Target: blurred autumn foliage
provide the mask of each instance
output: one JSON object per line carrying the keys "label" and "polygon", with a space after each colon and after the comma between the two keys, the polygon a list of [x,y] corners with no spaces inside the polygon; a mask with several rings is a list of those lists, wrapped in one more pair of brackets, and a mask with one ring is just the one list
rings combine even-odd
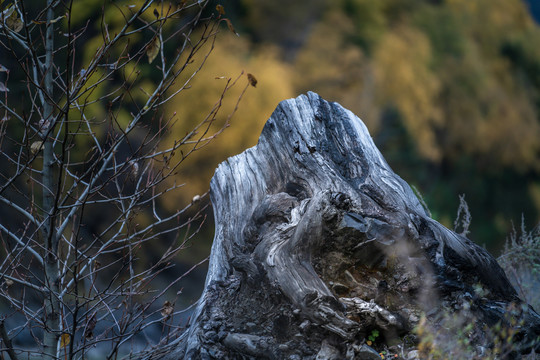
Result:
{"label": "blurred autumn foliage", "polygon": [[[265,122],[280,100],[294,96],[293,87],[287,80],[291,75],[290,66],[280,61],[277,49],[271,46],[255,48],[247,41],[232,34],[226,33],[219,38],[211,55],[206,61],[204,68],[190,83],[191,87],[179,100],[168,104],[168,110],[172,113],[176,112],[177,121],[163,146],[165,147],[182,137],[206,116],[205,110],[211,108],[218,99],[229,79],[233,81],[244,71],[244,76],[235,80],[243,83],[229,90],[209,134],[213,133],[227,123],[231,125],[224,132],[210,141],[204,150],[193,153],[180,168],[176,181],[185,185],[184,198],[167,198],[165,205],[169,208],[179,207],[195,195],[205,193],[208,189],[210,179],[219,163],[255,144]],[[250,88],[249,92],[241,101],[234,115],[230,117],[237,105],[236,100],[243,90],[244,84],[248,82],[247,73],[253,73],[257,81],[256,89]],[[202,59],[197,59],[191,66],[197,67]]]}
{"label": "blurred autumn foliage", "polygon": [[[172,324],[176,306],[190,308],[204,283],[204,264],[214,232],[206,194],[216,166],[255,144],[266,121],[280,101],[312,90],[361,116],[391,167],[421,193],[434,218],[451,229],[463,193],[472,213],[469,238],[497,253],[510,233],[509,244],[500,259],[523,294],[536,294],[538,283],[538,226],[540,218],[540,26],[540,7],[532,0],[209,0],[211,5],[195,0],[84,0],[55,2],[47,12],[45,2],[0,1],[0,13],[4,15],[0,56],[1,139],[7,194],[0,209],[4,235],[14,237],[17,249],[24,235],[44,226],[39,217],[63,224],[44,238],[72,239],[44,249],[41,243],[28,241],[30,251],[54,254],[62,265],[62,281],[54,280],[58,268],[21,265],[23,259],[3,241],[4,273],[12,277],[2,283],[7,300],[19,299],[6,291],[17,282],[41,292],[43,283],[73,286],[63,299],[45,296],[31,306],[22,298],[27,309],[59,303],[78,310],[92,303],[89,296],[79,305],[79,277],[88,267],[89,279],[100,271],[106,282],[150,286],[168,299],[155,312]],[[61,332],[63,321],[49,326],[46,320],[41,326],[49,343],[73,352],[78,323],[74,319],[71,335]],[[58,189],[54,207],[35,200],[55,176],[43,166],[58,153]],[[95,311],[87,320],[86,337],[101,325]],[[55,128],[50,116],[68,125],[56,129],[57,142],[42,129]],[[39,286],[21,278],[13,263],[29,273]],[[146,295],[154,296],[151,290],[136,300],[149,309]],[[521,236],[512,231],[515,223],[522,223]],[[52,73],[39,68],[44,57]],[[70,99],[73,84],[83,84]],[[129,20],[129,16],[148,6],[147,10]],[[53,112],[44,94],[57,105]],[[107,172],[104,184],[94,182]],[[114,301],[124,302],[115,289]],[[3,302],[0,308],[5,314],[9,304]],[[122,271],[131,272],[127,282]],[[48,28],[53,37],[41,32]],[[129,291],[129,297],[142,294]]]}
{"label": "blurred autumn foliage", "polygon": [[[183,101],[170,106],[170,111],[176,111],[179,120],[170,136],[170,141],[182,136],[185,125],[201,116],[201,110],[216,100],[224,80],[242,71],[254,74],[258,80],[257,87],[246,96],[232,119],[222,118],[232,125],[204,151],[197,153],[179,174],[177,181],[186,183],[185,199],[168,199],[168,206],[187,201],[195,194],[203,193],[216,166],[227,157],[255,144],[265,121],[280,100],[311,90],[350,109],[366,122],[377,144],[395,171],[420,190],[437,220],[450,227],[455,216],[459,194],[465,194],[472,213],[471,238],[493,250],[499,250],[514,221],[519,224],[522,214],[531,228],[539,221],[540,207],[540,28],[529,13],[526,3],[520,0],[350,0],[286,1],[222,0],[220,4],[234,24],[238,38],[223,25],[223,33],[204,71]],[[226,104],[224,114],[229,113],[235,104]]]}
{"label": "blurred autumn foliage", "polygon": [[[255,144],[266,120],[280,101],[310,90],[351,110],[365,122],[381,151],[397,173],[420,190],[436,219],[451,228],[459,202],[458,194],[465,194],[472,213],[471,238],[493,250],[500,249],[514,222],[519,223],[523,214],[528,227],[534,226],[540,217],[540,29],[523,0],[317,0],[289,1],[223,0],[214,2],[205,15],[223,19],[217,41],[206,45],[214,48],[209,57],[204,50],[188,65],[195,69],[204,62],[204,66],[177,101],[166,104],[162,118],[173,122],[164,147],[184,138],[193,127],[207,116],[227,86],[236,81],[208,129],[208,139],[193,146],[206,148],[192,154],[178,169],[173,182],[185,186],[178,196],[167,196],[161,205],[169,209],[181,208],[207,191],[210,178],[219,163]],[[103,8],[102,0],[78,0],[73,3],[72,25],[87,23],[90,31],[85,43],[85,58],[91,58],[103,40],[98,19]],[[154,90],[157,73],[155,61],[152,67],[135,65],[125,68],[123,81],[137,89],[133,94],[143,99]],[[124,21],[120,10],[134,1],[116,1],[105,8],[104,17],[109,33],[114,34]],[[86,110],[89,117],[106,118],[107,110],[95,105]],[[249,82],[248,72],[257,79],[256,88],[250,86],[238,105],[236,100]],[[117,122],[121,124],[129,119],[129,108],[118,112]],[[188,79],[179,78],[169,92],[180,89]],[[177,49],[156,49],[172,56]],[[207,248],[212,232],[211,227],[205,234]],[[190,148],[182,148],[174,155],[180,157]],[[95,91],[89,100],[103,95]],[[223,132],[218,131],[225,123],[229,127]],[[119,46],[117,57],[125,56]],[[79,156],[85,156],[83,143]],[[141,225],[148,221],[141,217]]]}

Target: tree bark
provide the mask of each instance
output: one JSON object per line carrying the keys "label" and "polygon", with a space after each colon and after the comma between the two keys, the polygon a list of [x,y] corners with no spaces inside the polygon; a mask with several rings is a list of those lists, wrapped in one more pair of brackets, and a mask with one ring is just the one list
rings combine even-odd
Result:
{"label": "tree bark", "polygon": [[[364,341],[374,329],[380,330],[385,342],[398,341],[411,332],[424,314],[430,319],[435,319],[435,314],[467,307],[474,320],[478,344],[482,342],[482,328],[506,321],[507,305],[521,303],[503,271],[488,252],[463,236],[449,230],[430,217],[407,183],[392,171],[374,144],[365,126],[359,118],[338,104],[327,102],[312,92],[280,104],[268,121],[256,146],[224,162],[218,167],[210,185],[216,226],[205,289],[191,320],[188,330],[175,342],[152,353],[147,358],[188,359],[377,359],[377,353]],[[529,307],[524,307],[512,315],[523,324],[520,330],[521,347],[529,349],[540,332],[540,317]]]}
{"label": "tree bark", "polygon": [[43,340],[43,356],[48,359],[56,359],[58,354],[61,333],[60,314],[61,301],[59,288],[60,274],[58,259],[58,241],[55,223],[55,196],[54,171],[55,165],[52,133],[54,129],[53,112],[54,84],[53,80],[54,66],[54,25],[55,5],[52,0],[47,0],[47,24],[45,36],[45,52],[44,83],[40,93],[43,103],[43,128],[42,132],[43,138],[43,167],[42,171],[43,193],[43,246],[45,250],[44,257],[45,287],[48,293],[44,300],[45,306]]}

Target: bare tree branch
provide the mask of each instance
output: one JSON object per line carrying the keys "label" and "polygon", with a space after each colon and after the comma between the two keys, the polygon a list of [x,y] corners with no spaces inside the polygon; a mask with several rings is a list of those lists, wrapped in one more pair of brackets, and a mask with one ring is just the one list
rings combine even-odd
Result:
{"label": "bare tree branch", "polygon": [[[0,179],[0,252],[5,256],[0,264],[0,302],[16,312],[5,319],[13,339],[30,333],[35,345],[22,347],[14,340],[12,350],[19,356],[40,356],[51,359],[83,359],[92,347],[106,347],[110,358],[130,352],[135,340],[157,327],[166,339],[178,335],[179,325],[172,321],[188,309],[175,309],[165,318],[160,314],[165,297],[172,305],[181,294],[171,294],[173,287],[206,259],[199,262],[163,286],[159,276],[171,271],[177,254],[189,247],[206,219],[207,194],[199,195],[196,201],[169,210],[163,206],[163,199],[183,190],[184,183],[173,179],[186,159],[220,135],[228,125],[229,113],[222,125],[217,124],[224,98],[240,77],[228,79],[215,103],[202,118],[168,147],[160,142],[182,119],[166,113],[162,107],[191,87],[214,49],[219,23],[206,9],[207,1],[186,1],[179,5],[155,0],[146,0],[139,4],[105,3],[101,9],[88,9],[99,16],[83,21],[76,19],[73,0],[48,0],[41,5],[26,0],[14,0],[9,6],[14,9],[0,14],[0,45],[12,75],[1,80],[12,89],[0,101],[5,121],[0,122],[0,158],[4,165]],[[157,41],[159,45],[153,64],[148,64],[150,49]],[[197,56],[197,65],[190,65]]]}

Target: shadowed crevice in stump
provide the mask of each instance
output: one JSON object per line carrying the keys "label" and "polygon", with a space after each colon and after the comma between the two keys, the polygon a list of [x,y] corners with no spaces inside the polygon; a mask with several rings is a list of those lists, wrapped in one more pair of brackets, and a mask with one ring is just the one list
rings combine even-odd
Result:
{"label": "shadowed crevice in stump", "polygon": [[[508,304],[521,303],[503,271],[492,256],[468,239],[449,230],[430,218],[407,183],[392,171],[374,144],[365,126],[359,118],[336,103],[329,103],[312,92],[280,103],[266,124],[257,146],[227,160],[218,167],[211,183],[211,193],[216,223],[216,230],[205,288],[187,331],[164,352],[153,352],[154,358],[223,359],[341,359],[376,358],[377,352],[365,344],[365,338],[374,329],[380,330],[386,341],[399,341],[417,325],[423,313],[436,324],[436,313],[454,311],[467,304],[478,343],[486,346],[482,328],[504,321]],[[529,347],[540,330],[539,317],[530,307],[514,315],[525,323],[520,329],[521,347]]]}

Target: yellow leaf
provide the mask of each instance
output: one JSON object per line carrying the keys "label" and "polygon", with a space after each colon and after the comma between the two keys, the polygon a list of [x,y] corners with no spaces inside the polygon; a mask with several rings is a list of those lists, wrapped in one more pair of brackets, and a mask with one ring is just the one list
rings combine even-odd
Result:
{"label": "yellow leaf", "polygon": [[238,36],[240,35],[236,32],[234,27],[231,21],[229,21],[231,20],[227,18],[223,19],[225,20],[230,31],[234,33],[234,34]]}
{"label": "yellow leaf", "polygon": [[9,5],[7,9],[2,11],[2,15],[3,15],[2,19],[6,19],[12,15],[16,8],[12,5]]}
{"label": "yellow leaf", "polygon": [[256,87],[258,81],[257,80],[251,73],[247,73],[247,77],[250,85],[254,87]]}
{"label": "yellow leaf", "polygon": [[60,340],[60,346],[61,348],[65,348],[70,342],[70,335],[66,333],[65,333],[61,335]]}
{"label": "yellow leaf", "polygon": [[17,11],[13,11],[9,17],[5,20],[6,24],[9,28],[15,32],[19,32],[23,28],[23,24],[22,20],[18,17],[18,15]]}
{"label": "yellow leaf", "polygon": [[152,63],[157,56],[161,47],[161,43],[159,38],[157,35],[149,44],[147,47],[146,52],[148,59],[149,63]]}
{"label": "yellow leaf", "polygon": [[23,23],[21,19],[19,18],[17,18],[14,22],[13,27],[13,31],[18,32],[23,29]]}
{"label": "yellow leaf", "polygon": [[216,9],[219,13],[220,16],[225,14],[225,11],[223,6],[219,4],[217,6],[216,4]]}
{"label": "yellow leaf", "polygon": [[36,141],[32,143],[30,148],[32,155],[36,154],[37,153],[41,150],[42,150],[43,144],[43,142],[41,141]]}

